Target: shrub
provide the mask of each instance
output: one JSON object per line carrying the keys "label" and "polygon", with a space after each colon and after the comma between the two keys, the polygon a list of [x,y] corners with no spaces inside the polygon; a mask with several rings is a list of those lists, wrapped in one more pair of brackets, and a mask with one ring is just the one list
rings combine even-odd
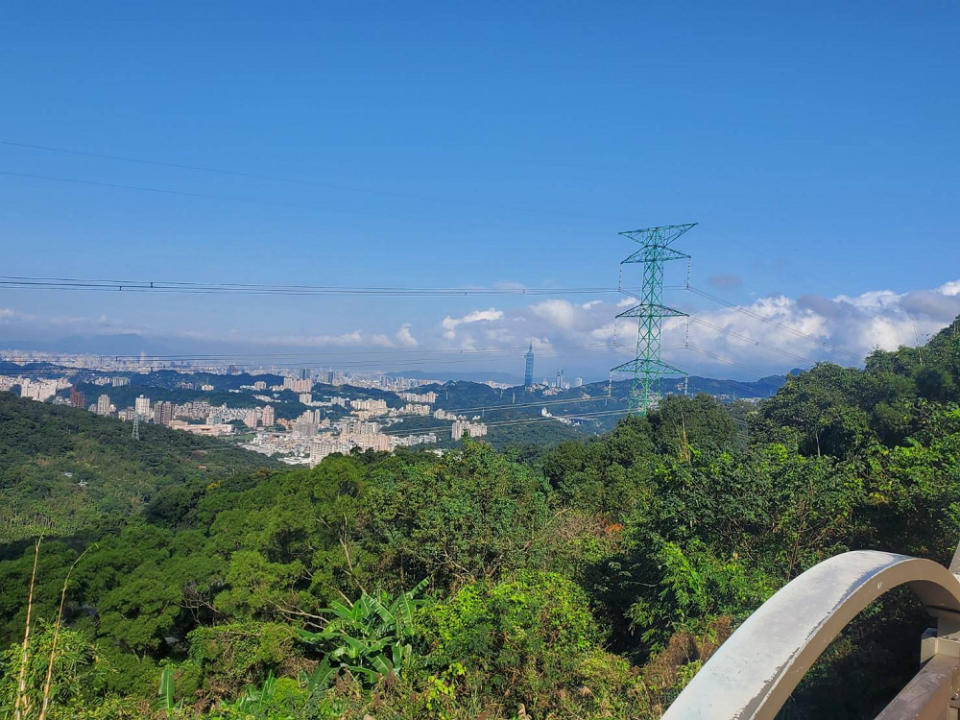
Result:
{"label": "shrub", "polygon": [[589,611],[587,597],[582,589],[566,577],[555,573],[526,571],[498,584],[476,583],[465,586],[449,600],[424,609],[420,615],[422,636],[429,650],[428,665],[444,671],[458,663],[467,670],[463,683],[465,692],[491,694],[512,702],[524,702],[528,708],[544,708],[552,704],[559,689],[573,685],[582,660],[596,647],[603,634]]}

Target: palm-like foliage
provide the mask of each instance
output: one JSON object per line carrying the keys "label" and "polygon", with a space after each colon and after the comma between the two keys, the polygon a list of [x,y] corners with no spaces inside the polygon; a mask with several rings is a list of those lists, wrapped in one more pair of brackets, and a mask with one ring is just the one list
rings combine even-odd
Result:
{"label": "palm-like foliage", "polygon": [[260,688],[247,688],[246,693],[229,708],[242,716],[248,716],[257,718],[264,717],[275,695],[276,678],[271,670]]}
{"label": "palm-like foliage", "polygon": [[415,611],[426,601],[415,597],[427,583],[426,579],[410,590],[402,593],[395,598],[384,592],[374,596],[365,592],[353,603],[333,603],[323,611],[332,616],[321,632],[300,631],[301,639],[319,648],[324,654],[323,659],[309,680],[312,689],[324,688],[340,669],[345,669],[371,683],[388,674],[399,675],[412,659],[413,650],[409,640],[412,634]]}

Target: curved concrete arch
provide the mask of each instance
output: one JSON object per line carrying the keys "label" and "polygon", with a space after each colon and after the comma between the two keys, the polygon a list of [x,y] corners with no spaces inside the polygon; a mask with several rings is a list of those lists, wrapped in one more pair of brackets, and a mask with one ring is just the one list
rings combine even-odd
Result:
{"label": "curved concrete arch", "polygon": [[783,587],[746,620],[705,664],[663,716],[663,720],[772,720],[809,668],[845,626],[874,600],[894,587],[908,584],[933,615],[960,613],[960,581],[944,567],[931,561],[878,551],[852,551],[830,558],[808,570]]}

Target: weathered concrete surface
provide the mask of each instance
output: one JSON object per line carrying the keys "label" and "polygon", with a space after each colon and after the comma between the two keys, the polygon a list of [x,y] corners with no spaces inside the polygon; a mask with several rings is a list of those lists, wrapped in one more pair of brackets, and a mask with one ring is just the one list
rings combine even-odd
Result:
{"label": "weathered concrete surface", "polygon": [[919,672],[887,706],[874,720],[943,720],[949,716],[947,710],[957,682],[957,676],[960,671],[960,658],[956,657],[937,655],[930,659]]}
{"label": "weathered concrete surface", "polygon": [[931,561],[878,551],[854,551],[824,561],[787,584],[746,620],[704,666],[663,716],[663,720],[772,720],[810,666],[846,624],[875,599],[894,587],[908,583],[933,614],[943,611],[960,612],[960,581],[945,568]]}

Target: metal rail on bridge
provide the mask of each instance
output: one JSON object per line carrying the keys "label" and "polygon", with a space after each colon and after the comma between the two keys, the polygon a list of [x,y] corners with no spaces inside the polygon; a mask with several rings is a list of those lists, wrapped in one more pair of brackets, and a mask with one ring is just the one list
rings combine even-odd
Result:
{"label": "metal rail on bridge", "polygon": [[921,660],[925,663],[919,672],[875,720],[958,720],[956,696],[960,688],[960,582],[954,573],[960,564],[960,546],[949,570],[936,562],[873,550],[848,552],[822,562],[791,581],[754,612],[709,659],[663,716],[663,720],[773,720],[809,668],[841,630],[873,601],[896,586],[908,585],[939,622],[936,633],[922,639]]}

